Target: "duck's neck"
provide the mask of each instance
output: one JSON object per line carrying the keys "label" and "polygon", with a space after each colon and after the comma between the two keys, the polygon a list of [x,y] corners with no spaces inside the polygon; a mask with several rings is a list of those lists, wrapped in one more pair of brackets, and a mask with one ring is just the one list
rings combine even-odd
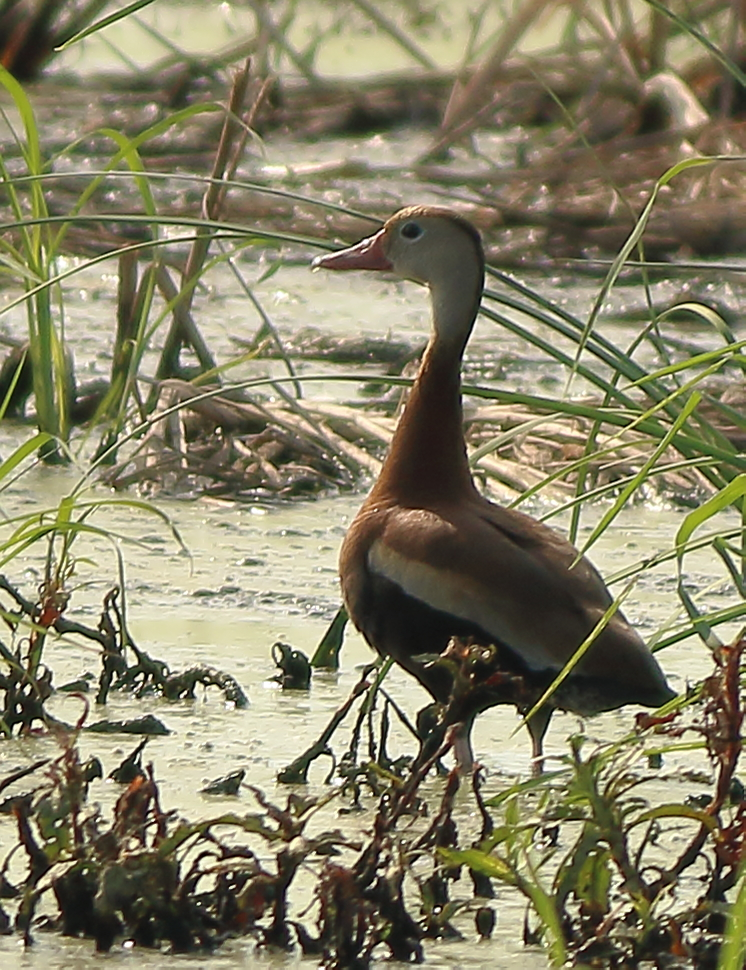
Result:
{"label": "duck's neck", "polygon": [[[400,504],[420,507],[443,501],[452,501],[476,491],[467,460],[463,429],[460,371],[463,353],[478,307],[478,296],[473,307],[455,303],[433,292],[434,333],[425,351],[417,377],[397,427],[379,479],[370,497],[371,501],[392,500]],[[456,314],[453,321],[447,318],[450,313]]]}

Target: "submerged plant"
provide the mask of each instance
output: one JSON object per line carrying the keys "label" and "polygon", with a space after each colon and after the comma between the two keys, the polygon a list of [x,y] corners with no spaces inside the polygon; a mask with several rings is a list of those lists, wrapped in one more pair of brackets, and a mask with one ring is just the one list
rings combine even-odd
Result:
{"label": "submerged plant", "polygon": [[[736,771],[741,748],[740,641],[724,647],[714,630],[744,613],[742,521],[703,536],[713,514],[742,508],[746,465],[737,443],[744,415],[708,393],[708,377],[744,371],[743,344],[714,310],[692,300],[659,313],[652,300],[638,339],[627,347],[597,329],[601,308],[647,228],[661,190],[713,163],[695,158],[665,171],[601,288],[587,320],[500,270],[485,295],[482,314],[564,368],[567,392],[559,399],[480,386],[466,389],[481,400],[515,408],[504,425],[474,425],[472,462],[487,478],[522,492],[517,503],[564,486],[564,498],[543,511],[547,517],[569,512],[574,539],[582,512],[610,499],[585,548],[597,541],[621,510],[642,495],[661,494],[702,506],[685,519],[673,545],[653,561],[630,565],[615,578],[629,580],[660,563],[676,559],[683,621],[654,635],[660,648],[695,632],[714,652],[717,672],[700,687],[688,713],[645,722],[644,731],[610,747],[577,737],[557,771],[484,801],[479,775],[472,785],[481,830],[473,840],[457,813],[458,776],[450,775],[438,803],[428,806],[421,782],[449,748],[444,732],[417,758],[389,755],[389,725],[396,716],[416,740],[417,731],[382,685],[383,674],[367,670],[317,741],[281,777],[304,783],[312,759],[326,755],[342,781],[336,797],[358,812],[368,794],[378,805],[363,845],[338,831],[310,834],[310,821],[323,802],[293,792],[282,807],[255,790],[259,811],[185,823],[162,806],[154,767],[142,765],[140,744],[125,769],[132,772],[109,819],[86,800],[101,766],[79,763],[73,731],[59,734],[63,754],[0,780],[4,794],[36,772],[33,789],[3,799],[0,810],[14,816],[18,831],[13,866],[27,869],[2,898],[15,898],[15,925],[31,943],[35,916],[46,906],[61,932],[92,937],[101,951],[122,940],[186,951],[211,949],[231,935],[251,934],[261,946],[298,947],[332,967],[368,967],[384,951],[398,960],[423,960],[427,939],[456,936],[466,913],[475,913],[480,934],[489,935],[493,880],[523,895],[530,913],[524,938],[547,942],[553,962],[614,964],[689,959],[697,968],[714,966],[728,922],[721,960],[729,970],[743,963],[744,813]],[[217,456],[224,464],[216,487],[235,495],[256,466],[260,488],[295,495],[311,477],[346,487],[370,470],[356,442],[368,442],[362,421],[347,443],[311,409],[296,400],[302,385],[266,313],[247,355],[258,354],[264,341],[280,348],[288,374],[287,413],[263,413],[264,426],[254,427],[260,407],[243,407],[195,385],[222,381],[226,372],[200,334],[192,301],[210,267],[222,262],[238,274],[234,253],[261,240],[329,246],[329,230],[318,213],[350,216],[350,211],[267,186],[234,180],[238,152],[253,115],[241,116],[247,71],[237,79],[211,178],[146,172],[142,154],[147,143],[222,107],[211,102],[178,110],[133,137],[105,129],[115,148],[102,173],[86,174],[86,189],[62,215],[51,214],[44,188],[56,174],[43,153],[31,104],[13,79],[0,74],[20,113],[19,164],[6,161],[0,170],[12,214],[0,248],[2,267],[23,288],[30,344],[17,360],[5,407],[30,360],[40,433],[0,467],[1,480],[38,447],[50,455],[66,454],[75,381],[65,343],[64,282],[82,267],[117,258],[120,287],[110,386],[90,409],[103,424],[97,461],[114,461],[118,448],[134,443],[109,479],[124,487],[142,482],[159,436],[172,462],[153,473],[202,470]],[[44,708],[52,688],[53,634],[86,636],[103,648],[97,701],[119,688],[171,697],[191,696],[197,683],[216,685],[238,706],[243,694],[233,679],[205,665],[176,674],[137,648],[128,632],[122,563],[117,551],[117,585],[105,598],[98,629],[84,628],[71,619],[70,599],[83,558],[81,538],[110,536],[93,518],[115,500],[91,500],[77,489],[55,507],[10,521],[0,551],[3,566],[40,542],[45,552],[43,582],[27,599],[10,580],[2,582],[8,635],[0,644],[1,731],[7,736],[54,723]],[[711,795],[696,803],[655,803],[644,760],[696,744],[708,752],[716,777]],[[275,195],[283,206],[313,205],[319,238],[220,221],[226,191]],[[319,43],[345,25],[342,9],[327,12],[304,51],[293,51],[284,30],[298,5],[254,5],[274,61],[289,58],[314,82]],[[718,613],[705,613],[683,578],[685,556],[710,545],[740,597]],[[634,65],[643,47],[662,68],[668,41],[687,26],[658,4],[649,46],[630,42],[627,4],[607,4],[624,66]],[[140,229],[139,238],[106,242],[106,253],[67,268],[59,264],[72,224],[107,222]],[[676,312],[699,314],[723,339],[715,350],[680,354],[664,331]],[[203,219],[161,212],[152,185],[170,178],[191,179],[203,189]],[[215,448],[199,466],[182,419],[187,398],[212,411]],[[139,215],[99,214],[94,205],[97,189],[115,181],[137,187]],[[476,108],[460,129],[445,122],[431,149],[437,153],[479,123],[481,95],[495,91],[478,73],[461,106]],[[525,3],[507,35],[480,39],[480,13],[471,38],[495,65],[538,3]],[[428,60],[375,5],[359,2],[355,8],[422,64]],[[316,922],[289,918],[300,871],[313,877]],[[175,224],[192,250],[177,283],[161,255]],[[570,11],[568,33],[580,44],[580,25],[598,32],[602,52],[610,42],[592,5]],[[315,663],[337,663],[344,617],[341,613]],[[332,735],[359,703],[350,741],[336,758]],[[166,329],[164,351],[151,376],[142,372],[148,347]],[[195,353],[201,373],[194,385],[179,359],[183,346]],[[538,461],[523,447],[551,420]],[[594,400],[569,397],[577,377],[593,386]],[[640,364],[638,351],[648,341],[658,354],[654,365]],[[296,476],[284,482],[279,454],[290,453]],[[503,205],[481,179],[476,189],[486,205]],[[547,466],[528,482],[519,463]],[[693,871],[701,881],[696,900],[687,879]],[[518,161],[517,176],[534,191],[533,184]],[[377,383],[407,385],[407,379],[383,377]],[[474,893],[456,880],[468,870]],[[231,780],[233,794],[246,790],[242,778]],[[145,456],[139,467],[128,464],[139,448]],[[8,855],[0,870],[4,880],[12,873]],[[674,852],[671,837],[688,838]],[[12,921],[0,908],[3,929]]]}
{"label": "submerged plant", "polygon": [[[31,944],[34,912],[46,898],[55,896],[58,928],[66,935],[92,937],[99,951],[108,951],[116,939],[125,938],[138,946],[157,947],[168,944],[175,953],[214,949],[228,936],[251,934],[264,946],[287,946],[290,931],[287,921],[287,891],[298,868],[321,848],[347,845],[341,833],[329,832],[308,839],[303,832],[322,802],[291,795],[284,809],[269,803],[259,791],[255,792],[261,811],[242,815],[227,813],[192,824],[163,810],[152,764],[137,773],[123,789],[108,822],[86,799],[90,783],[101,776],[101,764],[80,764],[73,734],[60,736],[62,755],[32,769],[43,769],[45,779],[32,793],[5,798],[0,810],[16,815],[21,845],[29,862],[26,878],[15,888],[6,881],[5,897],[17,897],[16,926]],[[268,847],[280,845],[275,854],[276,869],[273,873],[250,848],[228,842],[225,833],[235,836],[255,836]],[[0,790],[23,779],[19,773],[0,782]],[[80,731],[86,718],[83,714],[76,728]],[[8,916],[0,910],[7,926]]]}

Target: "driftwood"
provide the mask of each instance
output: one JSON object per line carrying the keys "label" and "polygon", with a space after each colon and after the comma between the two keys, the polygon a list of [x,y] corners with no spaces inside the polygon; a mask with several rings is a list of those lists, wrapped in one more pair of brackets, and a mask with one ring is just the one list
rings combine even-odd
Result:
{"label": "driftwood", "polygon": [[[376,477],[396,423],[396,415],[337,403],[298,402],[288,398],[279,403],[229,399],[175,379],[160,384],[157,418],[134,452],[105,473],[106,482],[117,489],[140,485],[148,490],[216,496],[241,500],[311,494],[330,489],[348,489]],[[541,488],[541,494],[554,501],[565,501],[573,492],[577,477],[577,462],[582,459],[592,425],[588,418],[541,413],[526,406],[498,403],[476,406],[467,399],[465,432],[469,449],[475,453],[474,470],[487,492],[507,502],[555,475],[553,482]],[[596,487],[611,486],[637,473],[651,454],[651,440],[639,431],[607,428],[597,435],[595,450],[586,464]],[[694,495],[710,494],[712,487],[697,468],[677,468],[681,457],[672,449],[661,457],[656,473],[648,481],[645,488],[688,503]],[[742,387],[732,384],[703,401],[699,412],[739,449],[744,446]]]}

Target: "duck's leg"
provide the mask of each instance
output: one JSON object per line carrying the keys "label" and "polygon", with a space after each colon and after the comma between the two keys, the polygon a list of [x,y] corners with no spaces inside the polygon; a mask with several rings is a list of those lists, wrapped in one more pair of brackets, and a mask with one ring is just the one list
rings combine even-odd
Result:
{"label": "duck's leg", "polygon": [[[420,751],[415,760],[414,764],[422,764],[443,742],[445,735],[445,726],[442,722],[440,716],[443,707],[439,702],[434,701],[416,713],[416,726],[417,734],[420,740]],[[435,766],[438,775],[447,775],[448,771],[442,761],[438,759]]]}
{"label": "duck's leg", "polygon": [[539,777],[544,771],[543,741],[553,712],[553,708],[545,704],[527,721],[527,727],[532,739],[532,777]]}
{"label": "duck's leg", "polygon": [[471,731],[475,718],[475,714],[467,719],[452,726],[453,751],[459,774],[466,776],[473,774],[475,762],[471,738]]}
{"label": "duck's leg", "polygon": [[[454,723],[449,723],[443,711],[443,705],[435,702],[417,713],[417,729],[421,739],[421,749],[415,761],[416,766],[422,764],[436,752],[446,739],[451,743],[456,764],[460,774],[465,776],[473,773],[475,762],[471,740],[471,732],[476,715],[472,715],[464,720]],[[435,765],[439,774],[448,774],[447,770],[439,759]]]}

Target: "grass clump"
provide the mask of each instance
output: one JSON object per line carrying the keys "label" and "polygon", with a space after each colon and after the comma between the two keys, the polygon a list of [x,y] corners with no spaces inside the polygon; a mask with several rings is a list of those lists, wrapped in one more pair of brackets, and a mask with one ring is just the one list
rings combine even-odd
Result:
{"label": "grass clump", "polygon": [[[444,862],[463,865],[515,888],[527,898],[535,918],[526,929],[526,941],[546,938],[555,964],[585,965],[588,961],[613,966],[661,960],[664,954],[691,962],[694,967],[716,967],[729,907],[725,899],[738,883],[742,856],[743,790],[737,774],[742,745],[743,712],[740,700],[740,673],[746,641],[741,639],[715,652],[715,672],[698,687],[696,700],[683,715],[641,715],[637,724],[649,731],[613,745],[590,746],[587,739],[579,736],[571,740],[571,752],[552,779],[540,786],[518,786],[487,801],[489,807],[500,807],[503,824],[472,850],[442,850]],[[659,772],[644,768],[645,757],[660,767],[660,754],[703,748],[716,775],[711,794],[665,803],[651,794]]]}

